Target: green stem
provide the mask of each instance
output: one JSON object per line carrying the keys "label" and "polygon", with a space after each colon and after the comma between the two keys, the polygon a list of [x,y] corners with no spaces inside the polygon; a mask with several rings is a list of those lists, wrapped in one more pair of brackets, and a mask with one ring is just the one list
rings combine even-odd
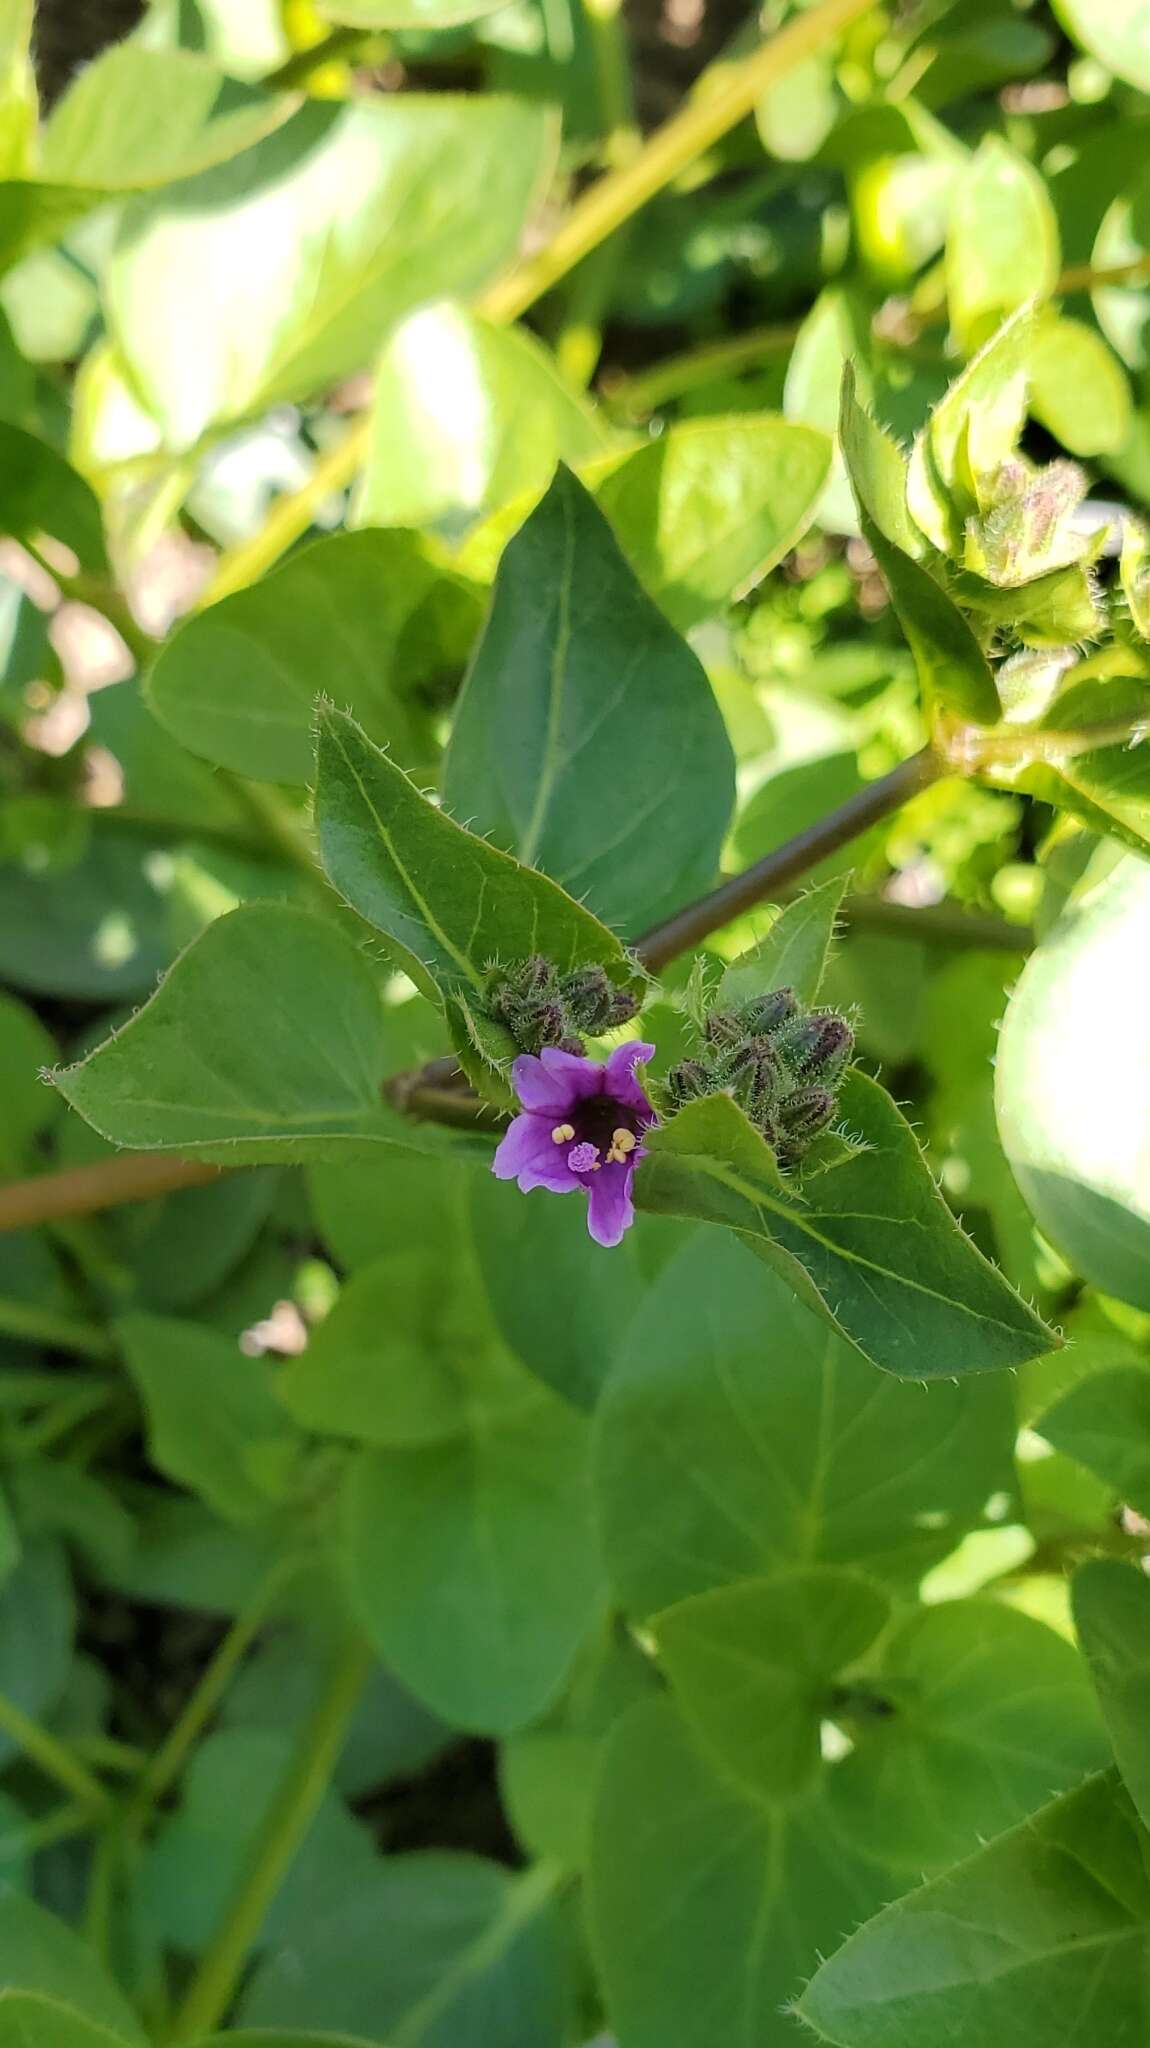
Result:
{"label": "green stem", "polygon": [[207,1950],[178,2013],[169,2039],[174,2043],[190,2042],[217,2029],[230,2008],[248,1957],[271,1904],[319,1808],[337,1763],[371,1663],[366,1647],[356,1639],[334,1664],[326,1691],[306,1729],[277,1798],[261,1830],[220,1929]]}
{"label": "green stem", "polygon": [[15,1438],[14,1453],[18,1458],[37,1456],[69,1433],[73,1427],[104,1408],[115,1389],[109,1384],[70,1393],[39,1419],[20,1430]]}
{"label": "green stem", "polygon": [[69,1351],[79,1356],[101,1361],[115,1358],[115,1348],[106,1333],[98,1326],[36,1304],[0,1298],[0,1335],[51,1348]]}
{"label": "green stem", "polygon": [[[687,106],[647,140],[632,160],[598,180],[576,204],[555,234],[538,252],[481,297],[476,310],[495,323],[511,323],[636,214],[654,196],[749,114],[763,92],[867,10],[873,0],[821,0],[748,56],[736,62],[721,62],[708,69]],[[371,427],[363,417],[320,459],[302,489],[278,499],[258,533],[222,555],[202,602],[209,603],[256,580],[307,530],[319,505],[349,486],[366,454]]]}
{"label": "green stem", "polygon": [[280,1560],[227,1631],[172,1728],[143,1771],[127,1809],[123,1829],[130,1840],[144,1833],[155,1807],[179,1777],[189,1753],[216,1712],[227,1687],[297,1567],[295,1560]]}
{"label": "green stem", "polygon": [[288,91],[302,89],[317,71],[330,63],[349,60],[360,48],[374,40],[372,32],[350,26],[336,26],[319,41],[307,47],[295,51],[280,65],[261,79],[261,86],[268,91]]}
{"label": "green stem", "polygon": [[644,417],[669,402],[724,377],[758,369],[768,358],[788,351],[796,339],[798,323],[765,326],[683,352],[633,376],[616,375],[603,382],[601,396],[610,407],[630,420]]}
{"label": "green stem", "polygon": [[925,748],[880,779],[866,785],[842,805],[738,875],[730,877],[708,895],[688,905],[638,939],[635,950],[645,966],[656,972],[712,933],[767,900],[877,822],[901,808],[913,795],[953,771],[931,748]]}
{"label": "green stem", "polygon": [[91,1807],[79,1801],[63,1806],[0,1839],[0,1857],[13,1856],[29,1857],[62,1841],[91,1830],[94,1820]]}
{"label": "green stem", "polygon": [[598,246],[750,114],[763,94],[796,66],[835,37],[869,8],[873,0],[822,0],[819,4],[792,18],[784,28],[745,57],[710,67],[704,82],[678,114],[656,131],[632,161],[590,187],[547,243],[481,298],[480,309],[490,320],[515,320]]}
{"label": "green stem", "polygon": [[41,1771],[83,1804],[90,1816],[109,1817],[114,1809],[111,1795],[62,1741],[30,1717],[6,1695],[0,1694],[0,1728]]}

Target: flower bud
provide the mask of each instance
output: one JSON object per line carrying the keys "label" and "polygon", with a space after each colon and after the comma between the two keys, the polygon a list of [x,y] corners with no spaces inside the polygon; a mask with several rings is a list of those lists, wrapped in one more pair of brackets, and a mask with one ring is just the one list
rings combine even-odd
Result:
{"label": "flower bud", "polygon": [[780,1108],[777,1114],[780,1164],[793,1165],[798,1161],[811,1142],[833,1119],[836,1109],[836,1099],[830,1089],[818,1085],[795,1091]]}
{"label": "flower bud", "polygon": [[787,1032],[784,1044],[785,1054],[792,1065],[803,1074],[816,1075],[829,1083],[838,1079],[848,1062],[855,1042],[849,1022],[835,1011],[813,1012],[794,1023]]}
{"label": "flower bud", "polygon": [[689,1058],[680,1062],[668,1072],[666,1083],[666,1091],[671,1104],[677,1108],[712,1091],[712,1086],[706,1066],[701,1060]]}
{"label": "flower bud", "polygon": [[783,987],[756,999],[745,1007],[742,1013],[743,1024],[746,1029],[757,1034],[770,1033],[797,1013],[799,1004],[792,988]]}

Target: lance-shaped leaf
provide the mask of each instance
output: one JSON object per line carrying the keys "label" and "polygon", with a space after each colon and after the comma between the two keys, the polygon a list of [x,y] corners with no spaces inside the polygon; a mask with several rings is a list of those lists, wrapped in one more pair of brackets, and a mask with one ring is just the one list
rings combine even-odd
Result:
{"label": "lance-shaped leaf", "polygon": [[1142,2042],[1150,2032],[1150,1879],[1147,1875],[1148,1839],[1116,1777],[1108,1773],[1054,1803],[946,1874],[890,1905],[824,1962],[795,2008],[820,2039],[841,2048],[919,2048],[944,2040],[949,2048],[985,2048],[988,2042],[1010,2042],[1013,2048],[1078,2048],[1089,2040]]}
{"label": "lance-shaped leaf", "polygon": [[715,1002],[719,1008],[744,1004],[769,991],[789,986],[802,1003],[816,1003],[829,958],[846,879],[838,877],[809,890],[778,912],[764,937],[730,964],[721,978]]}
{"label": "lance-shaped leaf", "polygon": [[1034,310],[1026,304],[1010,317],[953,382],[916,439],[908,470],[907,499],[913,520],[937,549],[955,559],[962,558],[965,518],[976,509],[974,480],[992,475],[1015,448],[1026,416],[1030,357],[1034,331]]}
{"label": "lance-shaped leaf", "polygon": [[1094,1558],[1081,1565],[1074,1576],[1072,1593],[1075,1627],[1091,1673],[1117,1761],[1128,1790],[1145,1825],[1150,1815],[1150,1583],[1142,1570],[1115,1558]]}
{"label": "lance-shaped leaf", "polygon": [[875,556],[916,664],[924,691],[960,717],[985,724],[995,723],[1000,712],[991,670],[971,627],[948,595],[906,548],[912,532],[906,512],[902,460],[895,446],[857,402],[850,367],[844,372],[840,426],[841,445],[856,499],[863,535]]}
{"label": "lance-shaped leaf", "polygon": [[702,665],[639,584],[601,511],[570,471],[560,466],[545,497],[504,552],[488,622],[460,702],[444,775],[448,807],[527,863],[540,866],[611,921],[637,933],[713,883],[734,800],[734,763],[724,724]]}
{"label": "lance-shaped leaf", "polygon": [[319,720],[316,810],[323,864],[335,888],[360,915],[384,934],[400,962],[425,991],[469,1002],[482,996],[489,967],[543,955],[563,973],[585,963],[599,962],[617,987],[640,988],[643,978],[612,933],[557,885],[448,818],[345,714],[326,710]]}
{"label": "lance-shaped leaf", "polygon": [[386,1108],[379,1093],[387,1066],[380,988],[355,944],[326,919],[286,904],[240,907],[211,924],[174,965],[156,993],[130,1022],[78,1064],[53,1076],[62,1094],[101,1134],[117,1145],[173,1150],[230,1165],[276,1160],[340,1158],[354,1148],[370,1154],[382,1143],[422,1143],[414,1130]]}
{"label": "lance-shaped leaf", "polygon": [[635,1183],[637,1203],[648,1210],[722,1223],[737,1231],[876,1365],[901,1377],[929,1379],[1017,1364],[1057,1345],[1056,1337],[966,1237],[936,1187],[914,1134],[884,1090],[856,1072],[845,1083],[840,1102],[847,1127],[864,1138],[867,1149],[801,1185],[784,1179],[768,1146],[731,1098],[715,1095],[690,1104],[648,1140],[649,1154]]}

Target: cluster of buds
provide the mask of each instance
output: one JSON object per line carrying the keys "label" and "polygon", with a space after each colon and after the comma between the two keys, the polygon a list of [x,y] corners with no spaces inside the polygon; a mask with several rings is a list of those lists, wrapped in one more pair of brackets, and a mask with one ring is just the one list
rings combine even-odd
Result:
{"label": "cluster of buds", "polygon": [[979,512],[966,522],[966,566],[999,587],[1015,588],[1053,570],[1070,566],[1089,554],[1090,535],[1076,527],[1075,516],[1088,488],[1084,472],[1074,462],[1059,460],[1038,468],[1019,455],[1004,462],[992,477],[979,480]]}
{"label": "cluster of buds", "polygon": [[549,1046],[580,1056],[585,1051],[584,1034],[595,1038],[633,1018],[639,1006],[634,995],[614,987],[603,967],[589,964],[563,975],[543,956],[535,956],[523,962],[490,969],[485,1002],[488,1014],[507,1028],[521,1051],[536,1054]]}
{"label": "cluster of buds", "polygon": [[704,1028],[704,1042],[697,1056],[681,1061],[667,1077],[667,1093],[675,1109],[698,1097],[721,1092],[732,1095],[771,1146],[782,1168],[794,1167],[836,1114],[838,1086],[853,1052],[854,1035],[848,1020],[835,1011],[808,1009],[785,987],[732,1010],[711,1010]]}

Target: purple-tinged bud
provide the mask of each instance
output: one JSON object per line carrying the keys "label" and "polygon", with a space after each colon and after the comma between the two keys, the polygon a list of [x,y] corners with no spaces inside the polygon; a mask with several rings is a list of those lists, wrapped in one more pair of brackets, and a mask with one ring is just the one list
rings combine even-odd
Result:
{"label": "purple-tinged bud", "polygon": [[710,1092],[713,1086],[704,1062],[697,1059],[688,1058],[680,1062],[668,1072],[665,1089],[672,1105],[677,1108]]}
{"label": "purple-tinged bud", "polygon": [[554,977],[555,971],[551,963],[542,956],[536,955],[525,962],[522,971],[522,986],[525,991],[539,991],[548,988]]}
{"label": "purple-tinged bud", "polygon": [[629,990],[615,990],[611,993],[607,1023],[610,1029],[631,1020],[637,1015],[639,1008],[638,998]]}
{"label": "purple-tinged bud", "polygon": [[742,1018],[744,1029],[758,1034],[771,1033],[797,1013],[799,1006],[793,990],[789,987],[782,987],[754,1000],[743,1009]]}
{"label": "purple-tinged bud", "polygon": [[819,1086],[812,1086],[795,1091],[778,1109],[777,1118],[782,1140],[789,1153],[795,1156],[833,1119],[836,1109],[836,1098],[829,1089]]}
{"label": "purple-tinged bud", "polygon": [[705,1037],[710,1044],[717,1046],[730,1046],[739,1042],[744,1035],[744,1028],[741,1016],[733,1012],[712,1009],[706,1019],[704,1029]]}
{"label": "purple-tinged bud", "polygon": [[584,1055],[586,1050],[584,1041],[576,1035],[567,1034],[558,1041],[558,1050],[580,1057]]}
{"label": "purple-tinged bud", "polygon": [[844,1069],[853,1051],[854,1034],[847,1020],[833,1011],[811,1013],[793,1025],[787,1034],[785,1048],[789,1060],[804,1074],[816,1075],[829,1082],[836,1080]]}

